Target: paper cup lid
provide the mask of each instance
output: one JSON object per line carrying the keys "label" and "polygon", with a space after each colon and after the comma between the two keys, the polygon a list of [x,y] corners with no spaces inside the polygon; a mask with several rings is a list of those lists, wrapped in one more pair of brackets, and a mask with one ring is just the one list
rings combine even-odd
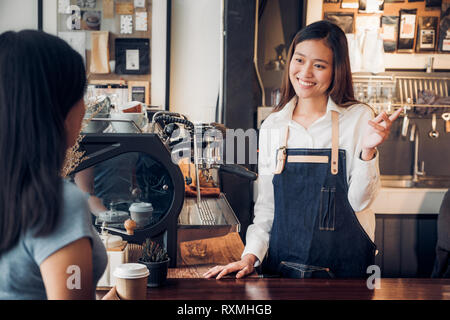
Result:
{"label": "paper cup lid", "polygon": [[148,276],[149,275],[149,271],[147,267],[143,264],[137,263],[125,263],[127,264],[122,264],[117,267],[116,268],[113,274],[114,277],[125,279],[136,279]]}
{"label": "paper cup lid", "polygon": [[129,211],[138,212],[148,212],[153,211],[153,208],[151,203],[141,202],[139,203],[134,203],[129,207]]}

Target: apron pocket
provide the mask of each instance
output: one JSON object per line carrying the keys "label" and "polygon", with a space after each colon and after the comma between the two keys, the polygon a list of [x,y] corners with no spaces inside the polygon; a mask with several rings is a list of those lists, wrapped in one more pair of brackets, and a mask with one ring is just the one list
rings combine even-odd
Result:
{"label": "apron pocket", "polygon": [[319,212],[319,230],[328,231],[334,231],[335,227],[335,200],[336,188],[334,187],[331,188],[327,187],[322,187],[320,195]]}
{"label": "apron pocket", "polygon": [[279,265],[279,273],[282,277],[289,278],[303,279],[306,278],[322,278],[329,279],[334,278],[334,274],[327,268],[302,264],[295,263],[286,261],[282,261]]}

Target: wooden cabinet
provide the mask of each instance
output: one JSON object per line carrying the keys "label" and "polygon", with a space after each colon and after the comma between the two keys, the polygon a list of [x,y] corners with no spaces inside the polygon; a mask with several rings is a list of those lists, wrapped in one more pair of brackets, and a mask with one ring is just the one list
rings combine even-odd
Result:
{"label": "wooden cabinet", "polygon": [[435,257],[435,249],[437,238],[437,214],[376,214],[376,221],[375,242],[377,246],[378,254],[374,262],[381,268],[382,277],[386,277],[430,278],[433,269]]}

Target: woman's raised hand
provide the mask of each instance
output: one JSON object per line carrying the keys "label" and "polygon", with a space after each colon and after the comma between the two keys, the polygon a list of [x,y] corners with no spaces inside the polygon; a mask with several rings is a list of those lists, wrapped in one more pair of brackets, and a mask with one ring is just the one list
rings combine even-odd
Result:
{"label": "woman's raised hand", "polygon": [[217,280],[228,274],[233,272],[237,272],[236,278],[241,278],[249,274],[253,273],[254,269],[254,265],[257,259],[256,255],[250,254],[246,254],[241,260],[234,262],[228,264],[223,266],[217,266],[213,267],[203,274],[204,278],[209,278],[216,277]]}
{"label": "woman's raised hand", "polygon": [[364,154],[370,154],[371,149],[374,151],[376,147],[383,143],[388,137],[390,133],[390,129],[394,121],[398,118],[400,114],[403,110],[403,108],[400,108],[389,117],[387,115],[384,111],[371,121],[369,119],[367,129],[365,132],[362,142],[362,150],[363,154],[362,157],[364,161]]}

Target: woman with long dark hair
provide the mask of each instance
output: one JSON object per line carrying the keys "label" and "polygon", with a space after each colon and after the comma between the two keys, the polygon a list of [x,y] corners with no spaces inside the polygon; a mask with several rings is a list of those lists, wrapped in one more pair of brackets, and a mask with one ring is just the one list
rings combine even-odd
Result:
{"label": "woman with long dark hair", "polygon": [[387,139],[393,121],[399,116],[401,108],[389,117],[383,112],[375,118],[370,107],[357,101],[354,97],[347,42],[344,32],[335,24],[325,21],[318,21],[300,30],[295,37],[288,51],[288,67],[285,71],[281,90],[282,98],[275,110],[263,123],[260,130],[258,196],[255,206],[253,223],[247,230],[246,245],[240,261],[212,268],[204,276],[220,278],[231,272],[237,272],[237,279],[251,273],[261,263],[263,273],[294,278],[361,278],[367,276],[367,267],[374,264],[376,248],[374,243],[375,217],[370,205],[379,187],[379,175],[377,147]]}
{"label": "woman with long dark hair", "polygon": [[85,69],[82,57],[65,42],[57,37],[38,31],[27,30],[19,32],[6,32],[0,35],[0,247],[0,299],[94,299],[96,285],[105,269],[107,261],[105,248],[92,226],[85,195],[73,184],[61,179],[61,171],[67,149],[74,145],[80,130],[85,108],[83,99],[86,83]]}

